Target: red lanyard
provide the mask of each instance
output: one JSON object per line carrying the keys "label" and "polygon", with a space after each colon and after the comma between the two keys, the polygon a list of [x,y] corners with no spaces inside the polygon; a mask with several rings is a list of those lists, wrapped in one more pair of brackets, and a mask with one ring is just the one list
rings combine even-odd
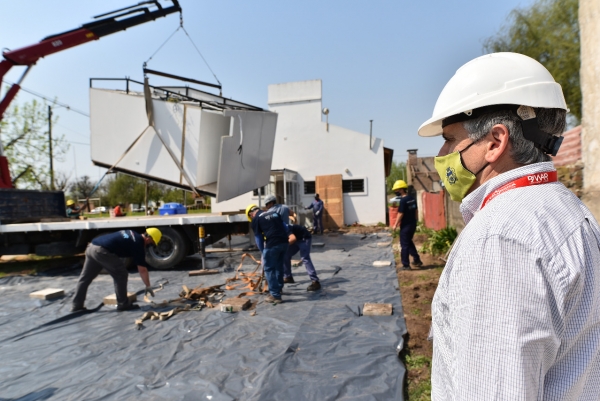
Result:
{"label": "red lanyard", "polygon": [[552,171],[550,172],[545,172],[527,175],[510,182],[506,184],[487,195],[482,204],[480,210],[484,208],[487,203],[499,195],[510,190],[517,188],[530,186],[544,184],[552,182],[557,182],[557,171]]}

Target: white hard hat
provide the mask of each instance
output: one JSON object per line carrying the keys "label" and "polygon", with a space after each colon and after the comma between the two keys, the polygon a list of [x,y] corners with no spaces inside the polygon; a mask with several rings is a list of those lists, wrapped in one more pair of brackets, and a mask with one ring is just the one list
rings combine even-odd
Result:
{"label": "white hard hat", "polygon": [[520,105],[538,108],[556,108],[568,110],[560,84],[556,83],[549,71],[542,64],[527,56],[516,53],[503,52],[505,53],[494,53],[479,57],[460,67],[444,88],[439,96],[434,109],[432,117],[423,123],[418,130],[420,136],[428,137],[442,135],[442,119],[462,113],[470,115],[474,109],[495,105]]}
{"label": "white hard hat", "polygon": [[276,197],[273,195],[269,195],[265,197],[265,205],[270,203],[272,202],[276,202]]}

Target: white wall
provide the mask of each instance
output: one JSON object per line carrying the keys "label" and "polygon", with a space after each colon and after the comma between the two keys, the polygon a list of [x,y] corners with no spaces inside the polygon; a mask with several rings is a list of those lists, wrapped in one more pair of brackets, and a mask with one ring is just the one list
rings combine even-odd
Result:
{"label": "white wall", "polygon": [[[298,172],[301,179],[300,186],[300,206],[308,206],[313,199],[313,195],[304,195],[303,181],[314,181],[317,175],[342,174],[343,179],[365,179],[365,193],[344,193],[344,223],[349,224],[356,222],[363,224],[375,224],[386,220],[386,203],[383,140],[374,137],[372,149],[369,148],[369,135],[360,133],[330,124],[327,132],[325,121],[322,123],[321,80],[314,80],[274,85],[269,85],[269,106],[271,111],[278,113],[278,119],[273,158],[272,169],[277,170],[286,168]],[[258,201],[251,193],[220,203],[213,203],[212,209],[216,212],[244,209],[250,203]]]}

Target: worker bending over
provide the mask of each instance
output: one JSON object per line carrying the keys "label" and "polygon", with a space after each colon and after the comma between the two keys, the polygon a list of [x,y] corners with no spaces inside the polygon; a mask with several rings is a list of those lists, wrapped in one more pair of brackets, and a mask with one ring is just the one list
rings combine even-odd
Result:
{"label": "worker bending over", "polygon": [[130,304],[127,295],[127,289],[128,273],[125,258],[132,258],[137,267],[141,278],[146,287],[145,293],[154,296],[151,286],[145,256],[146,247],[158,244],[162,236],[161,232],[156,228],[148,228],[143,235],[131,230],[125,230],[100,236],[92,240],[85,251],[86,259],[76,288],[71,311],[75,312],[85,309],[84,304],[88,288],[92,281],[96,278],[103,268],[110,274],[113,279],[117,303],[117,311],[123,311],[137,308],[137,305]]}
{"label": "worker bending over", "polygon": [[76,219],[80,217],[82,209],[82,207],[78,205],[75,205],[75,201],[72,200],[72,199],[68,199],[66,203],[67,208],[66,209],[66,216],[73,219]]}
{"label": "worker bending over", "polygon": [[300,252],[301,260],[312,282],[308,287],[306,291],[313,291],[320,290],[321,288],[320,282],[310,256],[312,237],[310,233],[305,227],[298,225],[288,225],[287,229],[289,236],[289,245],[284,264],[284,283],[294,283],[294,281],[291,269],[292,265],[291,260],[294,255],[299,251]]}
{"label": "worker bending over", "polygon": [[413,257],[413,266],[418,267],[422,266],[421,260],[413,241],[418,219],[418,210],[416,201],[407,191],[408,187],[405,181],[401,180],[397,180],[392,189],[396,195],[400,199],[397,218],[393,229],[400,228],[401,262],[403,270],[410,270],[409,255]]}
{"label": "worker bending over", "polygon": [[433,360],[432,365],[432,400],[536,400],[553,401],[598,400],[600,396],[600,227],[587,207],[557,179],[557,172],[550,156],[557,153],[566,124],[567,106],[560,86],[545,67],[534,59],[515,53],[493,53],[475,59],[460,67],[441,92],[430,119],[420,125],[419,135],[427,137],[442,135],[444,141],[434,164],[451,198],[458,203],[466,225],[451,250],[432,303]]}
{"label": "worker bending over", "polygon": [[281,291],[283,287],[283,268],[285,256],[288,248],[288,236],[280,215],[273,211],[262,211],[256,204],[251,204],[246,209],[246,215],[251,224],[252,229],[254,233],[256,245],[262,253],[262,260],[270,294],[266,299],[267,302],[277,304],[282,302],[282,296]]}
{"label": "worker bending over", "polygon": [[320,198],[318,192],[315,196],[315,200],[305,209],[313,209],[313,222],[314,220],[313,229],[313,235],[318,233],[323,234],[323,224],[322,220],[324,207],[323,201]]}

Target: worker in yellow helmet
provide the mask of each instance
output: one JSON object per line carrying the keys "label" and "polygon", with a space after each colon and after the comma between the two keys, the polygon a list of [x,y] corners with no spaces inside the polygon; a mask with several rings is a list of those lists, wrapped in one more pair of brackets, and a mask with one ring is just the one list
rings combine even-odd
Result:
{"label": "worker in yellow helmet", "polygon": [[146,286],[145,295],[155,296],[151,287],[147,264],[145,260],[145,251],[147,247],[159,244],[162,237],[161,231],[156,228],[147,228],[145,233],[140,234],[132,230],[123,230],[113,233],[102,235],[93,239],[86,249],[86,259],[78,282],[73,300],[71,312],[85,310],[84,304],[88,287],[104,268],[113,278],[117,302],[117,311],[123,311],[140,308],[136,305],[130,303],[127,296],[127,287],[128,275],[126,258],[132,258],[138,269],[139,275]]}
{"label": "worker in yellow helmet", "polygon": [[404,180],[397,180],[394,184],[392,188],[397,197],[400,197],[397,219],[392,229],[400,228],[401,261],[404,270],[410,270],[409,255],[413,257],[413,266],[417,267],[422,266],[421,260],[413,241],[414,233],[415,233],[418,219],[418,210],[416,201],[408,192],[408,186]]}
{"label": "worker in yellow helmet", "polygon": [[76,205],[74,200],[70,199],[66,202],[67,209],[66,207],[66,216],[73,219],[77,219],[80,216],[82,207],[78,205]]}
{"label": "worker in yellow helmet", "polygon": [[288,248],[288,235],[282,219],[278,213],[272,209],[268,211],[262,211],[256,204],[251,204],[246,209],[246,215],[251,224],[252,228],[254,232],[256,245],[261,251],[265,275],[268,283],[270,294],[265,301],[275,304],[282,303],[282,298],[281,290],[284,284],[284,264],[285,258]]}

